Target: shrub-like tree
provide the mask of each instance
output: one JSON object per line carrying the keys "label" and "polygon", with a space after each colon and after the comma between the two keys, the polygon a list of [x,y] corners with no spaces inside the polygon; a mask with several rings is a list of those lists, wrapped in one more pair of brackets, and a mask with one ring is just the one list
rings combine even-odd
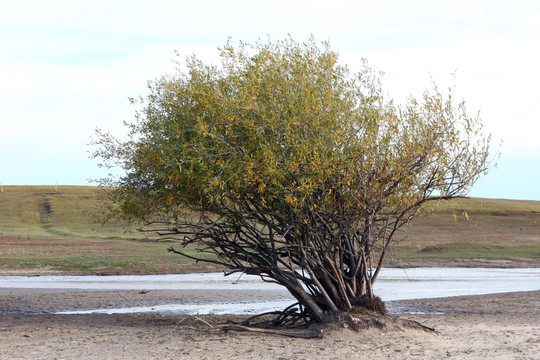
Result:
{"label": "shrub-like tree", "polygon": [[[260,275],[263,279],[285,286],[298,301],[295,315],[314,321],[323,321],[326,312],[337,312],[372,303],[374,284],[398,229],[412,219],[426,202],[463,196],[488,166],[489,137],[483,134],[479,118],[468,116],[463,103],[454,104],[450,96],[443,96],[435,86],[419,100],[409,99],[404,106],[397,106],[384,98],[379,76],[364,63],[360,73],[351,74],[326,43],[318,44],[313,38],[302,44],[288,38],[282,41],[233,46],[229,42],[220,50],[221,66],[206,65],[194,56],[187,59],[184,69],[150,84],[150,93],[130,129],[128,140],[122,141],[98,130],[96,157],[102,158],[106,166],[119,165],[126,175],[102,180],[102,185],[109,185],[109,199],[116,212],[128,220],[142,220],[160,236],[178,238],[182,244],[169,250],[202,261],[223,265],[228,271]],[[197,256],[185,246],[198,248]]]}

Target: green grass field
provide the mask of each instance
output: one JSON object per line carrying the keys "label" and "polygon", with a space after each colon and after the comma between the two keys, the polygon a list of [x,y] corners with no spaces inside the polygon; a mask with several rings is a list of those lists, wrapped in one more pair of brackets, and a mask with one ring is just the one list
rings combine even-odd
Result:
{"label": "green grass field", "polygon": [[540,266],[540,202],[516,200],[469,198],[471,199],[458,199],[437,203],[416,218],[411,224],[402,228],[401,236],[402,240],[395,243],[396,253],[405,261],[474,259],[497,260],[524,260],[534,266]]}
{"label": "green grass field", "polygon": [[[101,211],[97,187],[63,186],[4,186],[0,196],[0,273],[57,271],[65,273],[168,273],[210,269],[205,266],[167,252],[170,243],[150,241],[132,228],[127,230],[119,223],[101,224],[98,218]],[[540,266],[540,202],[490,199],[458,199],[434,204],[409,225],[402,228],[388,263],[397,266],[418,265],[472,259],[521,261],[530,266]]]}
{"label": "green grass field", "polygon": [[58,271],[72,273],[165,273],[190,271],[194,269],[205,270],[205,265],[195,265],[192,261],[172,254],[165,250],[172,244],[150,241],[137,231],[135,226],[128,228],[119,223],[109,222],[103,225],[100,220],[100,205],[97,187],[63,186],[4,186],[0,198],[0,272],[25,272]]}

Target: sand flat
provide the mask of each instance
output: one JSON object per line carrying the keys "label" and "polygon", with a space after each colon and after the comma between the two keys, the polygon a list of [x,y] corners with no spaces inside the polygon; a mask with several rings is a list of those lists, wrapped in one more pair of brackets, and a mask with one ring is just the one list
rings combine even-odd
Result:
{"label": "sand flat", "polygon": [[[29,310],[46,309],[53,312],[69,303],[78,302],[83,306],[123,303],[139,296],[148,296],[145,301],[165,301],[175,294],[167,291],[138,294],[124,291],[72,292],[62,294],[32,289],[9,289],[0,293],[0,334],[0,359],[256,359],[362,359],[367,358],[416,359],[480,359],[539,359],[540,349],[540,291],[402,301],[392,304],[403,309],[415,309],[414,314],[403,314],[398,316],[417,321],[436,330],[437,334],[411,329],[384,331],[374,328],[357,332],[346,327],[326,332],[323,339],[294,339],[273,335],[231,332],[225,333],[203,332],[210,325],[243,318],[230,315],[221,316],[211,315],[200,316],[204,322],[192,316],[149,314],[99,314],[77,315],[33,314]],[[206,296],[234,297],[234,294],[209,292]]]}

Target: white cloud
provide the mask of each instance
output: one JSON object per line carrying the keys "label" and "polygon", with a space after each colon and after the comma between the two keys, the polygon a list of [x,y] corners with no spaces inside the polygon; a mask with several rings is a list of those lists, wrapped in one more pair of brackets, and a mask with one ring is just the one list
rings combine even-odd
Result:
{"label": "white cloud", "polygon": [[[122,121],[133,119],[134,107],[129,105],[127,98],[146,94],[146,81],[173,71],[173,49],[184,55],[195,53],[204,60],[218,62],[216,47],[223,45],[229,35],[236,40],[251,42],[269,36],[275,40],[290,34],[300,41],[312,34],[319,40],[330,40],[333,47],[353,70],[364,56],[372,66],[385,72],[384,84],[392,96],[401,99],[410,94],[418,95],[429,85],[431,75],[443,89],[454,84],[450,73],[457,69],[457,95],[467,100],[471,113],[479,109],[488,131],[505,140],[503,151],[514,154],[525,153],[540,158],[540,146],[536,138],[540,132],[537,105],[537,85],[540,81],[538,43],[540,36],[540,3],[525,0],[505,1],[346,1],[277,1],[269,2],[237,1],[112,1],[36,1],[3,3],[0,18],[0,151],[4,153],[14,148],[21,149],[20,163],[35,163],[33,143],[46,143],[49,152],[59,159],[67,153],[79,163],[85,161],[88,149],[86,145],[95,127],[109,129],[114,133],[123,133]],[[0,162],[0,180],[6,184],[6,162]],[[79,168],[90,173],[81,178],[92,177],[93,167]]]}
{"label": "white cloud", "polygon": [[349,53],[343,54],[344,61],[351,64],[359,63],[359,57],[366,56],[372,66],[385,72],[384,83],[392,96],[403,101],[408,95],[420,96],[422,91],[430,87],[430,76],[443,90],[454,85],[454,80],[450,73],[456,73],[456,95],[466,100],[471,114],[479,110],[487,130],[493,134],[496,140],[504,140],[507,145],[512,147],[533,150],[540,154],[540,143],[535,139],[540,130],[540,119],[536,110],[537,86],[540,81],[540,68],[534,64],[540,63],[540,54],[536,51],[533,40],[526,38],[520,39],[496,36],[477,32],[468,32],[462,34],[453,42],[427,48],[388,49],[359,53]]}

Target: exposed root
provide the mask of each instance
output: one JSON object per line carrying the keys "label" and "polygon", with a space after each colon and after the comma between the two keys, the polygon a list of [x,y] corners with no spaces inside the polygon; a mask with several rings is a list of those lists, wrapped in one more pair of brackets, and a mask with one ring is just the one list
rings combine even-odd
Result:
{"label": "exposed root", "polygon": [[414,320],[402,319],[397,317],[382,315],[372,312],[368,313],[360,314],[344,314],[340,316],[339,323],[344,327],[349,327],[356,331],[360,331],[373,328],[385,331],[403,331],[409,329],[413,329],[425,331],[431,333],[437,334],[437,331],[433,328],[424,325]]}
{"label": "exposed root", "polygon": [[285,327],[283,328],[306,327],[315,322],[314,321],[308,310],[299,303],[295,303],[286,308],[282,311],[276,311],[259,314],[251,317],[243,321],[241,324],[245,326],[251,326],[256,319],[258,321],[256,325],[257,327],[268,328]]}
{"label": "exposed root", "polygon": [[219,332],[238,331],[251,332],[275,335],[297,338],[322,338],[325,330],[321,327],[308,327],[314,323],[305,308],[298,304],[294,304],[281,311],[270,312],[256,315],[248,318],[239,323],[231,322],[224,324],[213,325],[198,316],[192,317],[207,328],[199,332]]}
{"label": "exposed root", "polygon": [[372,297],[365,295],[356,298],[353,302],[354,307],[352,312],[358,313],[365,313],[365,311],[372,311],[379,314],[383,315],[387,315],[387,312],[385,304],[380,298],[376,296]]}
{"label": "exposed root", "polygon": [[350,312],[329,313],[322,323],[317,323],[310,317],[305,308],[298,304],[293,305],[282,311],[270,312],[256,315],[239,322],[231,322],[214,325],[197,316],[193,317],[198,322],[207,328],[199,332],[219,332],[238,331],[259,333],[297,338],[322,338],[327,330],[343,328],[349,328],[358,332],[371,329],[377,329],[383,331],[404,331],[408,329],[414,329],[436,334],[436,330],[415,321],[381,314],[380,308],[377,302],[374,307],[378,311],[370,310],[364,307],[356,307]]}
{"label": "exposed root", "polygon": [[419,322],[412,320],[402,320],[404,324],[407,328],[422,330],[436,334],[438,334],[438,333],[434,328],[424,325]]}
{"label": "exposed root", "polygon": [[267,329],[254,327],[250,327],[238,324],[223,324],[214,326],[204,331],[204,332],[217,331],[242,331],[260,333],[276,335],[288,337],[299,338],[322,338],[324,333],[324,329],[310,329],[302,330],[280,329]]}

